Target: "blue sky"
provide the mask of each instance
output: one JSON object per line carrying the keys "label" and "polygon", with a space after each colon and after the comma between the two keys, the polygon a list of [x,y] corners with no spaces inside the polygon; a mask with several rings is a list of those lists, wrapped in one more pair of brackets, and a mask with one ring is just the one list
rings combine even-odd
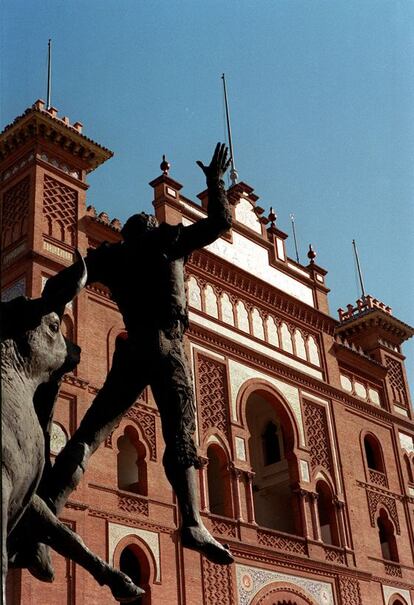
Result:
{"label": "blue sky", "polygon": [[[208,160],[215,143],[225,137],[221,73],[226,73],[230,102],[236,164],[241,179],[253,187],[266,211],[273,205],[278,215],[278,226],[291,234],[289,215],[295,213],[301,262],[305,262],[308,243],[315,245],[318,263],[329,270],[331,314],[359,296],[351,241],[357,239],[367,291],[392,306],[395,316],[414,325],[414,280],[412,244],[414,233],[414,4],[409,0],[225,0],[144,0],[1,0],[0,49],[1,126],[8,123],[38,98],[46,97],[47,39],[53,38],[52,104],[72,121],[82,121],[85,134],[116,152],[114,157],[89,177],[88,202],[122,220],[138,210],[151,208],[152,191],[147,182],[158,176],[161,157],[164,152],[172,164],[170,175],[184,185],[183,194],[193,199],[205,186],[195,159]],[[405,345],[409,373],[414,383],[414,343]],[[287,242],[294,257],[292,236]]]}

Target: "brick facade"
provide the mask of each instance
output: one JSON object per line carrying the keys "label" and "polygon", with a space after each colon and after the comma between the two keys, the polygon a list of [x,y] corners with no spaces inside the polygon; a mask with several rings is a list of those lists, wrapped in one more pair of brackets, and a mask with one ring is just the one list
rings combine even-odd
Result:
{"label": "brick facade", "polygon": [[[194,375],[197,404],[197,445],[202,464],[199,472],[201,511],[206,524],[218,539],[229,544],[237,562],[229,568],[215,566],[194,553],[183,550],[177,535],[178,510],[162,466],[163,442],[159,414],[147,389],[91,460],[84,478],[61,516],[98,555],[122,568],[128,555],[147,594],[141,604],[240,605],[386,605],[414,603],[414,427],[401,345],[414,331],[392,315],[391,309],[370,296],[340,311],[339,322],[329,315],[325,270],[312,261],[305,267],[286,257],[285,234],[265,218],[251,186],[240,182],[229,191],[235,223],[232,232],[202,251],[193,254],[187,265],[190,323],[186,344]],[[2,218],[2,293],[5,298],[21,294],[38,296],[47,277],[71,263],[75,246],[83,253],[102,242],[120,240],[120,222],[86,204],[86,174],[110,157],[111,152],[83,135],[81,123],[72,124],[38,102],[4,130],[0,137]],[[97,284],[85,289],[66,310],[63,330],[82,347],[82,359],[75,373],[65,377],[57,405],[52,443],[55,452],[59,451],[87,409],[109,370],[116,337],[123,330],[123,321],[104,287]],[[82,569],[53,554],[57,580],[51,585],[42,585],[26,571],[11,571],[8,580],[9,605],[85,605],[113,603],[108,589],[99,587]],[[155,214],[162,220],[189,224],[205,215],[206,193],[200,194],[201,206],[180,195],[181,185],[165,173],[153,181]]]}

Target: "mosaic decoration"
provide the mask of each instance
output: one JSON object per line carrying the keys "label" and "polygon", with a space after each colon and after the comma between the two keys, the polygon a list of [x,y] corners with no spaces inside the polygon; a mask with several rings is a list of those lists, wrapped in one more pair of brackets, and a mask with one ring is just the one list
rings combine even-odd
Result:
{"label": "mosaic decoration", "polygon": [[155,532],[113,523],[108,523],[108,546],[109,554],[108,561],[113,565],[113,557],[116,546],[123,538],[129,535],[135,535],[141,538],[146,544],[154,556],[156,567],[156,576],[155,580],[159,583],[161,576],[160,553],[159,534]]}
{"label": "mosaic decoration", "polygon": [[332,588],[331,584],[297,576],[241,565],[236,565],[237,588],[239,600],[238,605],[249,605],[252,601],[254,597],[264,586],[269,585],[275,582],[288,582],[299,587],[306,592],[320,605],[335,605]]}
{"label": "mosaic decoration", "polygon": [[66,432],[63,427],[59,424],[53,421],[52,425],[50,443],[50,449],[52,453],[56,455],[59,454],[66,444],[68,440],[68,436]]}
{"label": "mosaic decoration", "polygon": [[235,438],[235,442],[237,459],[244,461],[246,461],[247,460],[246,455],[246,451],[245,440],[241,437],[236,436]]}
{"label": "mosaic decoration", "polygon": [[383,585],[382,588],[384,597],[384,601],[386,605],[388,605],[389,601],[392,596],[399,596],[403,598],[409,605],[412,605],[412,600],[409,591],[403,589],[385,585]]}

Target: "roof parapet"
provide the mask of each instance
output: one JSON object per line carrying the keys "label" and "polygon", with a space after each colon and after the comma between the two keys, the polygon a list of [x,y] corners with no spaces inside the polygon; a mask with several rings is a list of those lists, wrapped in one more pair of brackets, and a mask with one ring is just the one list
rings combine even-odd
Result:
{"label": "roof parapet", "polygon": [[352,304],[347,304],[346,311],[341,308],[338,309],[339,320],[341,323],[348,320],[355,319],[359,316],[373,309],[377,309],[381,310],[390,315],[392,315],[392,308],[386,305],[382,302],[370,295],[368,295],[363,298],[359,298],[356,302],[356,307]]}

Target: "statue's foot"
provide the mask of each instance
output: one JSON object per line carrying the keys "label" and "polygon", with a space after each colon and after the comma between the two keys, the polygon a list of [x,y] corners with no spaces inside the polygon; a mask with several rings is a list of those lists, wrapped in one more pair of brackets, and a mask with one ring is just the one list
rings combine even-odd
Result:
{"label": "statue's foot", "polygon": [[55,575],[54,569],[50,557],[50,550],[48,546],[42,543],[36,543],[27,550],[21,553],[18,553],[15,558],[13,566],[21,568],[27,568],[30,573],[37,579],[43,582],[50,583],[54,581]]}
{"label": "statue's foot", "polygon": [[227,545],[223,545],[213,538],[213,537],[203,525],[199,525],[197,526],[186,526],[181,529],[181,537],[183,546],[190,549],[198,551],[213,563],[224,565],[228,565],[234,562],[234,558]]}
{"label": "statue's foot", "polygon": [[109,587],[115,600],[116,600],[122,603],[127,603],[135,600],[145,594],[144,590],[134,584],[131,579],[127,575],[120,571],[112,568],[109,571],[103,583]]}

